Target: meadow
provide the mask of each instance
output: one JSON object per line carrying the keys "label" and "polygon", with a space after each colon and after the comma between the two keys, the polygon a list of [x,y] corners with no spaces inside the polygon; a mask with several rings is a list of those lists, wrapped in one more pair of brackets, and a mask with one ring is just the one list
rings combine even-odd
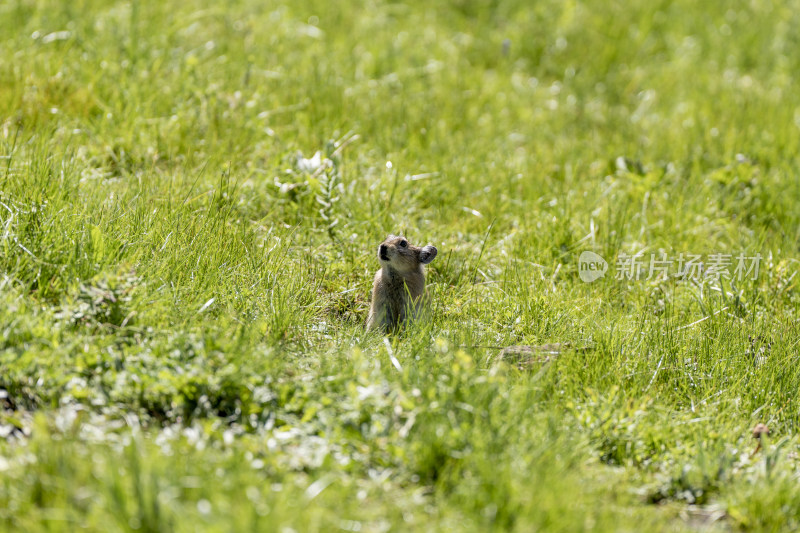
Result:
{"label": "meadow", "polygon": [[[800,1],[751,2],[498,0],[395,1],[9,0],[0,2],[0,530],[11,531],[605,531],[788,531],[800,529],[800,385],[797,259],[800,242]],[[440,250],[427,272],[432,312],[396,336],[364,331],[377,246],[391,232]],[[626,257],[647,261],[652,258],[729,257],[730,276],[626,275]],[[504,346],[566,345],[559,353],[517,363],[499,357]],[[582,280],[579,259],[587,250],[608,261],[608,272],[592,282]],[[758,271],[735,272],[739,255],[760,259]],[[751,431],[761,422],[771,431],[756,440]]]}

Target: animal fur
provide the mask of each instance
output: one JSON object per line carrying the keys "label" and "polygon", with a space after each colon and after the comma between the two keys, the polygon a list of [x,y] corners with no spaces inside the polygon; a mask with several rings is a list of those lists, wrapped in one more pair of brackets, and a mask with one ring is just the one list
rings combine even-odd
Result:
{"label": "animal fur", "polygon": [[376,272],[373,285],[371,305],[366,327],[371,330],[379,329],[388,332],[395,330],[419,313],[425,304],[425,280],[423,266],[434,260],[438,250],[432,245],[421,247],[413,246],[402,236],[389,235],[385,241],[378,247],[378,257],[382,268]]}

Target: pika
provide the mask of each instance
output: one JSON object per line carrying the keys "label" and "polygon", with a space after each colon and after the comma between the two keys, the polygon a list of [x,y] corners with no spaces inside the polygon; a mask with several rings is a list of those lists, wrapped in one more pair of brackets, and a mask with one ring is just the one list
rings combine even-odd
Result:
{"label": "pika", "polygon": [[382,268],[375,273],[372,295],[372,299],[367,324],[367,330],[381,329],[385,332],[392,331],[418,314],[425,303],[425,281],[423,265],[431,263],[437,255],[437,248],[431,245],[421,247],[413,246],[402,236],[389,235],[378,247],[378,257]]}

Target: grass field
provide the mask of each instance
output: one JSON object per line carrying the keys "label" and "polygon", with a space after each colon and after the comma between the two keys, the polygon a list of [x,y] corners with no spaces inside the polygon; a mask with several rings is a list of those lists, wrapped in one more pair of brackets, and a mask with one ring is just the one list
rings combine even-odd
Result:
{"label": "grass field", "polygon": [[[443,2],[359,2],[12,0],[0,2],[0,529],[11,531],[564,531],[795,530],[800,527],[800,385],[797,258],[800,241],[800,1],[772,2],[451,0]],[[377,244],[390,232],[439,249],[427,272],[432,312],[396,337],[364,332]],[[627,256],[677,258],[681,254],[761,257],[757,276],[627,278],[621,268]],[[496,360],[505,345],[571,343],[561,354],[523,367]],[[608,260],[609,271],[591,284],[580,280],[579,256],[587,250]],[[772,429],[759,448],[750,431],[760,422]]]}

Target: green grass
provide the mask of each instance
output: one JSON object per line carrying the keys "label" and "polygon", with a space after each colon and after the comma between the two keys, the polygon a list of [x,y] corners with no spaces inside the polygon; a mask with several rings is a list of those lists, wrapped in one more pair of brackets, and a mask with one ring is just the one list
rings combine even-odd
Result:
{"label": "green grass", "polygon": [[[800,527],[798,365],[797,253],[800,242],[800,3],[586,2],[541,1],[347,2],[11,0],[0,4],[0,527],[9,531],[359,531],[794,530]],[[440,254],[427,271],[433,313],[400,335],[386,338],[364,331],[376,246],[389,233],[402,233],[416,244],[434,243]],[[613,279],[618,257],[637,253],[762,254],[759,279],[729,283]],[[578,348],[527,370],[492,362],[504,345],[569,342]],[[591,284],[578,279],[578,256],[587,249],[606,257],[613,271]],[[760,421],[773,432],[759,452],[749,430]],[[317,152],[330,162],[315,171],[303,165]]]}

